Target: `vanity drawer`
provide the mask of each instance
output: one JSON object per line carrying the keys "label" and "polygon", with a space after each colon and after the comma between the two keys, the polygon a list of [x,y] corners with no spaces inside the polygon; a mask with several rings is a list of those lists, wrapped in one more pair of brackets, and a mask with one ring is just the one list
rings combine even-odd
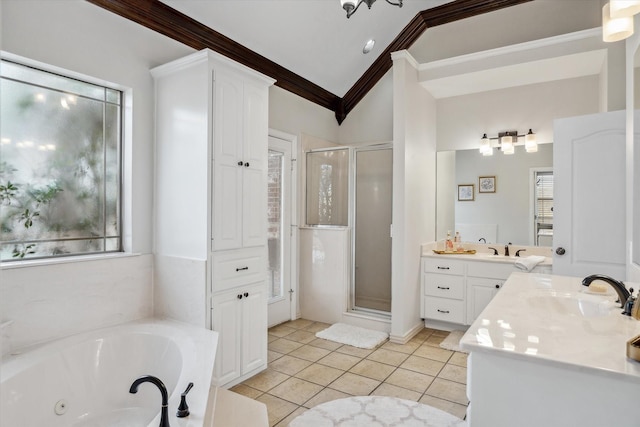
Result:
{"label": "vanity drawer", "polygon": [[428,296],[424,296],[425,314],[426,318],[460,324],[464,324],[465,305],[464,301],[433,297]]}
{"label": "vanity drawer", "polygon": [[464,299],[464,276],[458,276],[442,274],[428,273],[424,273],[424,294],[437,297],[441,297],[455,299]]}
{"label": "vanity drawer", "polygon": [[266,271],[266,250],[261,247],[246,249],[216,252],[212,256],[212,292],[216,292],[229,289],[249,283],[257,282],[265,279]]}
{"label": "vanity drawer", "polygon": [[467,268],[467,276],[501,279],[507,279],[512,272],[518,271],[515,266],[514,262],[503,263],[493,262],[469,262]]}
{"label": "vanity drawer", "polygon": [[423,272],[428,273],[435,273],[455,275],[464,275],[464,270],[465,262],[463,261],[443,258],[447,256],[445,254],[442,258],[432,258],[426,257],[422,259],[423,268]]}

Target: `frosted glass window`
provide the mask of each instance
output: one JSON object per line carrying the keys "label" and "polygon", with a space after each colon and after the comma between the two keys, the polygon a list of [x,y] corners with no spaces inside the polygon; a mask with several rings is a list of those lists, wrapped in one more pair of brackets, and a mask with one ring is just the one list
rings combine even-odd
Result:
{"label": "frosted glass window", "polygon": [[122,93],[116,90],[4,60],[1,67],[0,108],[0,260],[13,260],[120,251],[122,246],[121,237],[121,139]]}
{"label": "frosted glass window", "polygon": [[306,186],[306,221],[307,225],[347,226],[348,222],[348,168],[349,156],[348,149],[337,149],[307,153],[306,160],[307,175]]}

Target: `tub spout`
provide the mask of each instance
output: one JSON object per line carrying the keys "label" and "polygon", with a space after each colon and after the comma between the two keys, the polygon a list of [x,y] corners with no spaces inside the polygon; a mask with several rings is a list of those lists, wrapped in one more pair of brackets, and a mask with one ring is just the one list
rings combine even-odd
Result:
{"label": "tub spout", "polygon": [[131,386],[129,392],[133,394],[137,393],[139,385],[145,382],[150,382],[157,386],[161,393],[162,398],[161,417],[160,423],[159,427],[170,427],[168,417],[168,395],[167,390],[165,386],[161,380],[153,376],[147,375],[139,378],[134,381]]}

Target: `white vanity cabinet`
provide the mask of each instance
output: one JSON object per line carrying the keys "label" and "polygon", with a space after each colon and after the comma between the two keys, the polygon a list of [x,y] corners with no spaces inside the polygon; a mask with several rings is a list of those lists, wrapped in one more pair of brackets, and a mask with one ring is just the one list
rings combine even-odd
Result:
{"label": "white vanity cabinet", "polygon": [[[506,258],[504,261],[500,259],[487,260],[479,259],[472,255],[423,255],[421,266],[421,315],[425,320],[428,326],[438,327],[437,322],[445,322],[453,324],[466,325],[471,325],[498,292],[511,273],[518,271],[515,267],[513,259]],[[549,264],[535,266],[532,273],[551,274],[551,268]]]}
{"label": "white vanity cabinet", "polygon": [[464,261],[443,258],[439,259],[422,257],[422,278],[421,313],[423,318],[453,323],[465,324],[465,271],[466,267]]}
{"label": "white vanity cabinet", "polygon": [[232,290],[219,293],[212,297],[212,323],[216,326],[215,330],[219,333],[219,349],[214,368],[214,377],[218,385],[237,383],[239,379],[256,370],[260,369],[266,364],[267,342],[267,319],[266,290],[262,281],[251,285],[238,287]]}
{"label": "white vanity cabinet", "polygon": [[210,50],[206,49],[151,70],[155,81],[156,105],[156,253],[171,258],[173,269],[157,269],[160,283],[180,289],[180,293],[189,303],[188,310],[203,312],[201,325],[219,332],[219,343],[215,365],[214,384],[227,386],[241,381],[267,367],[267,237],[268,89],[275,81]]}
{"label": "white vanity cabinet", "polygon": [[467,324],[472,324],[497,293],[511,273],[515,271],[513,264],[477,262],[470,261],[467,266],[467,289],[466,314]]}

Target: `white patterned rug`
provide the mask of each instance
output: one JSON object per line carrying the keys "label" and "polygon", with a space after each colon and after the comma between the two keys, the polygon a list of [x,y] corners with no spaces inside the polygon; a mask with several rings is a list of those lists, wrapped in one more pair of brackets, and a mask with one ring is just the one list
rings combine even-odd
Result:
{"label": "white patterned rug", "polygon": [[316,333],[316,337],[360,348],[368,349],[372,349],[388,339],[388,334],[384,332],[376,331],[341,323],[336,323],[326,329]]}
{"label": "white patterned rug", "polygon": [[448,413],[430,406],[416,402],[397,398],[380,396],[363,396],[361,397],[352,397],[326,402],[311,409],[296,418],[290,423],[288,427],[369,427],[373,426],[382,427],[467,427],[466,422]]}
{"label": "white patterned rug", "polygon": [[440,347],[446,349],[461,352],[467,353],[467,351],[462,349],[459,344],[460,340],[465,333],[465,331],[454,330],[444,339],[440,345]]}

